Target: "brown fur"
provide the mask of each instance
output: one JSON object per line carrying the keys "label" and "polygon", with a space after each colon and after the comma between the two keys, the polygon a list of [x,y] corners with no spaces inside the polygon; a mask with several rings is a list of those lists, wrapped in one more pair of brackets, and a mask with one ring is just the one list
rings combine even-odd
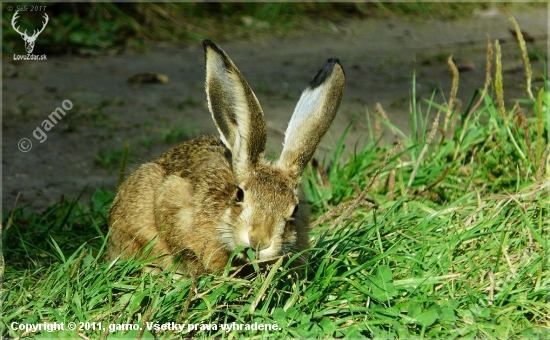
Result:
{"label": "brown fur", "polygon": [[[213,221],[217,221],[234,199],[236,187],[231,168],[231,155],[218,137],[201,137],[177,146],[169,150],[153,162],[145,164],[126,180],[120,188],[110,211],[109,223],[112,231],[106,260],[112,261],[121,254],[124,259],[142,251],[150,241],[154,246],[150,256],[167,255],[156,264],[166,269],[175,257],[180,256],[180,271],[187,272],[195,268],[197,259],[204,268],[219,270],[225,268],[232,250],[225,246],[219,239],[219,231],[212,227]],[[266,162],[258,168],[257,173],[246,181],[243,190],[250,188],[250,194],[257,202],[259,207],[252,219],[258,223],[251,234],[252,239],[265,240],[271,239],[273,230],[262,228],[263,224],[274,224],[273,217],[265,212],[279,212],[289,214],[285,210],[297,203],[298,197],[294,194],[296,182],[281,170]],[[287,221],[282,242],[292,242],[290,248],[296,253],[309,247],[308,236],[309,210],[302,196],[295,221]],[[234,218],[243,211],[238,206],[233,206],[230,214]],[[188,253],[196,255],[189,259]],[[151,206],[145,202],[154,202]]]}
{"label": "brown fur", "polygon": [[[289,126],[281,159],[275,162],[267,162],[263,157],[266,139],[265,122],[261,108],[254,94],[234,64],[224,52],[211,42],[205,40],[207,92],[210,110],[221,137],[201,137],[174,147],[152,162],[143,165],[120,186],[110,211],[109,224],[111,230],[106,259],[112,261],[129,258],[135,254],[156,258],[153,264],[163,270],[169,268],[174,260],[180,273],[186,275],[193,272],[221,270],[225,268],[232,253],[240,247],[254,251],[256,259],[270,261],[282,256],[288,257],[309,248],[309,208],[303,194],[300,181],[302,171],[334,117],[343,93],[344,74],[336,58],[329,60],[302,96]],[[236,263],[245,263],[250,260],[243,249],[236,256]],[[303,253],[294,265],[304,264],[308,255]],[[151,252],[144,253],[148,245]]]}

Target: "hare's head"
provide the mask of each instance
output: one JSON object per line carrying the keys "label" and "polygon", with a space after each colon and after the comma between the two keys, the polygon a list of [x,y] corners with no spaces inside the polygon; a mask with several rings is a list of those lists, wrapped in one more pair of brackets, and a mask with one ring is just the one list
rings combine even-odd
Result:
{"label": "hare's head", "polygon": [[317,146],[333,120],[343,96],[345,80],[343,69],[337,59],[328,59],[300,98],[285,134],[284,147],[279,160],[270,163],[264,159],[264,153],[266,141],[266,125],[262,109],[255,95],[235,65],[223,50],[207,39],[204,45],[206,56],[206,86],[209,108],[220,134],[220,138],[231,153],[231,163],[235,187],[233,196],[229,206],[224,212],[218,227],[223,245],[231,251],[240,246],[251,248],[255,252],[258,259],[269,259],[305,247],[300,240],[300,236],[307,241],[308,209],[306,201],[300,201],[299,192],[300,178],[305,167],[312,157]]}

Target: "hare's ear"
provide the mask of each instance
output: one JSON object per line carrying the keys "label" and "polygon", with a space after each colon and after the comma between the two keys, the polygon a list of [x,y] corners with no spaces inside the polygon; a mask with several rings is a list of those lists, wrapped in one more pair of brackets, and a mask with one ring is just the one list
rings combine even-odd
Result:
{"label": "hare's ear", "polygon": [[203,44],[206,57],[206,89],[209,108],[221,136],[222,141],[232,153],[232,161],[233,171],[238,182],[243,181],[263,157],[266,141],[266,125],[262,109],[254,93],[237,68],[225,52],[210,40],[204,40]]}
{"label": "hare's ear", "polygon": [[345,74],[337,58],[327,60],[310,85],[302,94],[291,119],[285,134],[284,147],[278,162],[279,166],[299,176],[313,155],[316,148],[332,122],[336,114],[342,98],[345,84]]}

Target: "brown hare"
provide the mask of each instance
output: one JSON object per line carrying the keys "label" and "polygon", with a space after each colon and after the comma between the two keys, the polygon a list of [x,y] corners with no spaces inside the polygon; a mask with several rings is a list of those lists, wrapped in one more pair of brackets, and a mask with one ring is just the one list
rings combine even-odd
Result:
{"label": "brown hare", "polygon": [[[209,109],[221,137],[199,137],[172,148],[152,162],[144,164],[121,185],[110,209],[107,260],[113,261],[139,254],[157,258],[153,264],[161,269],[168,269],[175,260],[179,274],[188,275],[194,270],[216,271],[225,268],[232,254],[237,248],[253,251],[257,260],[273,260],[283,256],[287,258],[309,247],[309,209],[302,192],[301,177],[303,171],[334,118],[343,95],[345,76],[338,59],[328,59],[300,98],[285,134],[284,147],[279,159],[273,162],[264,159],[266,139],[266,124],[261,106],[248,84],[227,54],[211,41],[203,41],[206,58],[206,90]],[[250,261],[244,250],[233,257],[244,264]],[[303,253],[297,262],[304,262],[307,255]]]}

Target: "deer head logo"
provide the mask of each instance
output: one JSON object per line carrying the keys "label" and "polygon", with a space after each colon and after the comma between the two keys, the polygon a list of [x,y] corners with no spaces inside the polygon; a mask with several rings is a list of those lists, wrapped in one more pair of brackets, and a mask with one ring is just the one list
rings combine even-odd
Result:
{"label": "deer head logo", "polygon": [[23,32],[19,31],[19,26],[16,27],[16,21],[18,18],[19,10],[17,10],[14,14],[11,22],[12,26],[16,32],[20,34],[25,43],[25,47],[27,51],[28,54],[32,53],[35,45],[35,42],[39,34],[43,31],[47,24],[49,19],[48,15],[45,12],[43,17],[45,20],[42,27],[39,31],[35,30],[34,31],[31,37],[26,34],[26,30]]}

